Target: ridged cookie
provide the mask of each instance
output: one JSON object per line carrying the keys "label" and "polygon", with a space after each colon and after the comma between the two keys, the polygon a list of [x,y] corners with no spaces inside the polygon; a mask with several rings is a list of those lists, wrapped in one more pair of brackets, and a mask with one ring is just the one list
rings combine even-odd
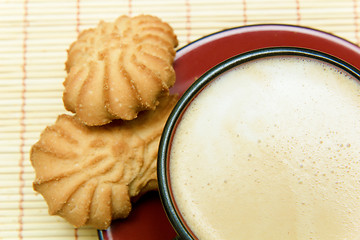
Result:
{"label": "ridged cookie", "polygon": [[46,128],[42,133],[39,141],[32,147],[30,156],[31,162],[35,170],[36,176],[33,186],[36,191],[42,194],[48,205],[50,215],[60,215],[77,227],[89,225],[99,229],[107,229],[113,219],[127,217],[131,210],[131,200],[144,193],[157,187],[156,164],[158,147],[163,128],[168,117],[177,100],[177,96],[168,96],[161,99],[159,104],[155,111],[143,111],[136,120],[129,121],[115,120],[107,125],[98,127],[92,127],[82,124],[76,117],[68,115],[60,115],[55,124]]}
{"label": "ridged cookie", "polygon": [[169,89],[175,83],[175,73],[172,65],[175,54],[175,48],[178,42],[173,30],[168,24],[153,16],[147,15],[142,15],[132,18],[123,15],[111,23],[101,21],[96,28],[86,30],[80,33],[77,40],[70,46],[66,63],[67,76],[64,83],[63,101],[66,109],[77,114],[79,119],[88,126],[103,125],[110,122],[114,119],[130,120],[136,118],[138,113],[144,110],[155,109],[158,103],[158,99],[164,95],[168,95]]}

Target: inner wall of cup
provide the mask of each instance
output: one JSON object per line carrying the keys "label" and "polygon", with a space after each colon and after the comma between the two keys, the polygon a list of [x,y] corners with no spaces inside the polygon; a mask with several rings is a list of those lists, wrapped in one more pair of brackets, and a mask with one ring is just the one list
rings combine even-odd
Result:
{"label": "inner wall of cup", "polygon": [[168,192],[168,196],[170,203],[171,201],[170,208],[171,215],[169,216],[173,226],[183,240],[188,239],[196,239],[195,235],[187,224],[185,220],[182,216],[174,198],[173,193],[171,189],[170,172],[170,158],[171,146],[174,135],[177,127],[181,120],[183,115],[188,107],[192,102],[210,82],[211,81],[201,82],[196,82],[189,88],[194,91],[190,93],[189,91],[185,93],[189,97],[185,99],[180,99],[183,100],[181,107],[177,109],[178,117],[177,115],[174,125],[173,123],[170,139],[168,144],[167,153],[165,156],[166,160],[166,185]]}
{"label": "inner wall of cup", "polygon": [[173,123],[171,127],[169,140],[167,144],[167,153],[163,161],[166,161],[166,169],[161,169],[161,172],[165,170],[166,176],[165,182],[167,190],[167,196],[165,196],[170,202],[169,206],[165,206],[171,221],[174,227],[183,239],[196,239],[194,234],[186,223],[185,219],[181,215],[173,194],[171,186],[170,174],[170,155],[172,142],[174,134],[183,114],[196,96],[214,79],[215,79],[224,72],[230,71],[235,67],[247,62],[261,58],[276,56],[291,56],[306,57],[320,60],[340,68],[359,79],[360,79],[360,75],[358,70],[345,62],[341,60],[325,54],[307,49],[291,48],[268,48],[250,52],[236,56],[214,67],[197,80],[182,97],[180,100],[180,105],[176,107],[177,116],[172,116],[169,118],[173,118]]}

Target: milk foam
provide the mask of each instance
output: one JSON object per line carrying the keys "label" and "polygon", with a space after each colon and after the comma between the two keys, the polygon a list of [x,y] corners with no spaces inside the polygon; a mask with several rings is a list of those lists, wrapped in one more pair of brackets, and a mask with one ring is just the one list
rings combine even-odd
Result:
{"label": "milk foam", "polygon": [[294,57],[273,57],[251,62],[225,73],[203,90],[199,96],[192,102],[179,125],[174,137],[170,160],[171,184],[176,202],[187,223],[199,239],[257,239],[261,240],[284,239],[354,240],[360,238],[360,89],[359,82],[337,68],[319,61]]}

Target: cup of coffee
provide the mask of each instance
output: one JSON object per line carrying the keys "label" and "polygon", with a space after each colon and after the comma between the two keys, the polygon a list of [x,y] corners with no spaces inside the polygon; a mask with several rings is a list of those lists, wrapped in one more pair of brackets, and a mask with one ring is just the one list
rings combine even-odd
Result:
{"label": "cup of coffee", "polygon": [[161,199],[169,219],[181,239],[236,239],[257,240],[284,239],[355,240],[360,238],[360,71],[340,59],[323,53],[307,49],[282,47],[261,49],[238,55],[219,64],[204,74],[185,92],[172,112],[164,129],[160,144],[158,158],[158,179]]}

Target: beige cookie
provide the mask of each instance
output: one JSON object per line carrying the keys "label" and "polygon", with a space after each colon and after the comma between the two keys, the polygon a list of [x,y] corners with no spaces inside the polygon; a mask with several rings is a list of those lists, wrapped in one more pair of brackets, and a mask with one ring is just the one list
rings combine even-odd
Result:
{"label": "beige cookie", "polygon": [[174,48],[179,44],[171,26],[156,17],[148,15],[141,15],[133,18],[125,16],[120,17],[114,22],[100,22],[96,28],[86,30],[80,33],[77,40],[69,47],[66,65],[67,76],[64,83],[63,101],[66,109],[77,114],[80,120],[88,126],[103,125],[110,122],[114,119],[130,120],[136,118],[139,112],[144,110],[155,109],[159,98],[168,94],[175,81],[175,73],[172,65],[175,54]]}
{"label": "beige cookie", "polygon": [[36,176],[33,186],[36,191],[42,194],[48,205],[50,215],[60,215],[77,227],[89,225],[99,229],[106,229],[114,219],[127,217],[131,210],[131,200],[145,192],[156,188],[156,164],[158,147],[163,128],[168,117],[177,100],[177,96],[170,96],[160,99],[160,103],[155,111],[145,111],[139,114],[138,119],[130,121],[116,120],[104,126],[94,127],[84,125],[75,117],[67,115],[60,115],[55,124],[46,128],[41,135],[40,140],[32,147],[30,156],[31,162],[35,170]]}

